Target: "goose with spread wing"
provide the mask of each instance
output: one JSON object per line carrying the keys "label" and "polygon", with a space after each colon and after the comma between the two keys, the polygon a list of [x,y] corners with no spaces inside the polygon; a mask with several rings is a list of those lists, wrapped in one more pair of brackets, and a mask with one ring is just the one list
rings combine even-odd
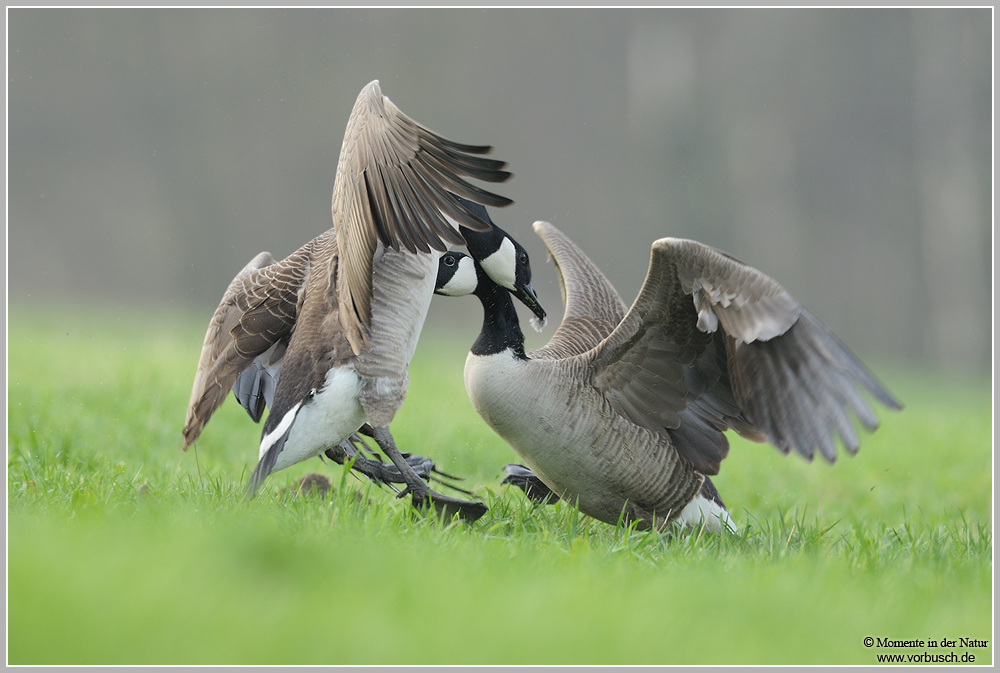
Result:
{"label": "goose with spread wing", "polygon": [[527,464],[508,466],[508,483],[519,485],[538,501],[562,499],[601,521],[661,529],[670,523],[736,528],[708,476],[717,474],[729,448],[725,430],[810,459],[818,452],[831,463],[837,455],[835,435],[850,454],[861,444],[850,414],[871,432],[879,422],[864,392],[892,410],[902,407],[845,345],[772,278],[724,253],[695,241],[667,238],[654,242],[645,283],[630,309],[591,260],[563,233],[548,222],[535,222],[534,229],[544,241],[559,271],[565,306],[564,318],[548,344],[528,354],[509,293],[492,282],[471,258],[451,251],[440,260],[436,292],[450,296],[474,292],[484,305],[484,324],[465,362],[465,386],[476,411]]}
{"label": "goose with spread wing", "polygon": [[405,399],[408,369],[433,293],[439,256],[450,246],[466,244],[471,254],[494,270],[496,282],[541,311],[517,246],[468,209],[472,203],[501,207],[512,201],[469,183],[466,177],[499,184],[511,177],[503,162],[484,157],[491,147],[461,144],[443,138],[408,117],[383,95],[376,79],[360,92],[348,122],[335,178],[332,202],[333,227],[278,262],[268,253],[259,254],[234,278],[209,324],[195,378],[183,432],[185,450],[198,438],[205,424],[233,387],[251,415],[260,418],[265,404],[272,407],[263,428],[258,462],[246,489],[252,496],[270,473],[338,448],[366,423],[375,442],[397,469],[416,506],[432,505],[474,519],[486,511],[482,504],[457,500],[430,491],[399,450],[387,426]]}

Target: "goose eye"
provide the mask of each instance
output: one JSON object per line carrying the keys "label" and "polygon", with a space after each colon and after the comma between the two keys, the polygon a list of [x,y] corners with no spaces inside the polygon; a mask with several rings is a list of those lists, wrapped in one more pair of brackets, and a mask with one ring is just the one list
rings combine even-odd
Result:
{"label": "goose eye", "polygon": [[522,263],[527,263],[528,259],[527,253],[523,252],[519,254],[519,261]]}
{"label": "goose eye", "polygon": [[456,261],[454,257],[452,256],[446,256],[443,261],[444,261],[445,266],[449,266],[450,267],[455,265]]}

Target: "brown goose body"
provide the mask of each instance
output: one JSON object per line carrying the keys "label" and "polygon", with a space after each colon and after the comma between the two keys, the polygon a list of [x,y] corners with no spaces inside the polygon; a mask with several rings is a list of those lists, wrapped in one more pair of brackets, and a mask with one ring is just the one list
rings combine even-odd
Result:
{"label": "brown goose body", "polygon": [[[647,278],[635,302],[627,309],[607,279],[571,240],[549,223],[535,222],[535,231],[543,238],[558,269],[566,307],[563,320],[547,346],[525,354],[513,304],[480,273],[475,291],[486,309],[483,329],[466,360],[465,386],[476,411],[506,441],[550,490],[587,514],[609,523],[633,521],[659,528],[672,521],[732,527],[731,521],[708,477],[717,473],[730,448],[724,432],[731,429],[755,441],[767,441],[786,454],[793,450],[809,460],[818,452],[831,463],[836,458],[835,436],[849,453],[857,452],[860,441],[849,417],[851,411],[869,431],[879,423],[863,391],[893,410],[901,407],[839,340],[773,279],[721,252],[692,240],[660,239],[653,244]],[[521,470],[518,480],[531,477]]]}
{"label": "brown goose body", "polygon": [[263,429],[258,463],[247,490],[254,492],[271,472],[319,454],[340,444],[367,422],[374,428],[374,438],[404,476],[413,496],[429,494],[396,448],[387,427],[406,395],[407,371],[432,297],[438,259],[447,246],[465,243],[459,231],[490,232],[490,226],[456,199],[456,194],[475,203],[503,206],[511,201],[468,183],[465,177],[501,183],[510,177],[502,162],[481,157],[491,148],[454,143],[422,127],[393,106],[374,80],[360,92],[348,123],[334,184],[332,206],[333,227],[279,262],[265,252],[253,259],[231,283],[209,325],[195,378],[183,434],[185,450],[196,438],[233,386],[253,388],[241,401],[255,421],[261,417],[265,404],[272,407]]}
{"label": "brown goose body", "polygon": [[465,386],[474,407],[486,423],[512,447],[532,471],[563,500],[575,504],[583,513],[608,523],[640,521],[640,527],[660,526],[677,517],[700,490],[704,477],[671,446],[668,439],[618,416],[599,392],[585,383],[586,365],[578,359],[539,359],[529,353],[528,360],[520,362],[503,353],[494,355],[468,357],[465,372]]}

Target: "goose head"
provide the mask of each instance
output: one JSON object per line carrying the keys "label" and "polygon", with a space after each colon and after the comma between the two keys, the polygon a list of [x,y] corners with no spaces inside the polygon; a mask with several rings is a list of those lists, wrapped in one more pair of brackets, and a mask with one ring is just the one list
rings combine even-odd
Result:
{"label": "goose head", "polygon": [[[462,271],[457,278],[461,282],[472,282],[477,266],[496,284],[507,290],[531,310],[535,317],[532,321],[532,326],[539,330],[544,326],[547,314],[541,306],[531,280],[531,269],[527,250],[493,222],[484,206],[456,196],[457,200],[467,209],[491,226],[490,231],[478,232],[462,227],[461,231],[471,258],[464,256],[468,260],[461,269],[455,268],[455,272]],[[456,257],[451,260],[458,266],[460,260]],[[474,283],[471,290],[464,294],[471,294],[475,289]],[[445,269],[443,262],[438,269]]]}
{"label": "goose head", "polygon": [[[544,325],[546,314],[539,302],[530,281],[530,266],[525,274],[520,267],[512,288],[502,286],[493,279],[483,267],[467,254],[457,251],[449,251],[440,258],[435,290],[436,294],[447,296],[461,296],[475,294],[481,297],[491,291],[499,291],[506,290],[516,297],[530,309],[535,316],[532,320],[533,325],[538,325],[538,329]],[[527,266],[527,258],[525,253],[525,261],[517,267]]]}
{"label": "goose head", "polygon": [[440,258],[435,290],[436,294],[447,296],[463,296],[474,294],[479,287],[481,277],[483,273],[470,256],[457,251],[448,251]]}

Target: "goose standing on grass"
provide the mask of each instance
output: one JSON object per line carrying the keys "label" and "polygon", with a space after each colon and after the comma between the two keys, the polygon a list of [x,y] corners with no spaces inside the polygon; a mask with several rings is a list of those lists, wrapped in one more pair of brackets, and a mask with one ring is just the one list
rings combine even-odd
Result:
{"label": "goose standing on grass", "polygon": [[[512,201],[468,183],[464,176],[499,184],[510,177],[502,162],[481,157],[492,148],[455,143],[431,132],[402,113],[381,91],[377,79],[362,89],[350,117],[341,150],[332,197],[333,227],[279,262],[268,253],[259,254],[234,278],[209,324],[194,383],[183,434],[185,451],[235,384],[238,397],[244,384],[273,382],[273,390],[246,394],[244,407],[259,419],[265,401],[272,407],[262,432],[258,462],[246,490],[252,496],[269,474],[312,457],[346,448],[345,442],[366,423],[376,443],[394,465],[417,507],[432,503],[439,509],[475,519],[487,510],[481,503],[457,500],[431,491],[397,448],[387,426],[406,397],[408,367],[433,294],[438,258],[449,245],[466,245],[460,229],[477,242],[469,251],[485,262],[503,259],[509,266],[495,279],[531,305],[537,305],[528,270],[514,268],[520,261],[514,253],[484,253],[517,249],[467,208],[471,202],[495,206],[508,206]],[[244,381],[239,377],[257,361],[256,369]],[[529,280],[518,288],[512,280],[527,275]]]}
{"label": "goose standing on grass", "polygon": [[729,447],[724,431],[730,428],[753,441],[767,441],[786,454],[793,450],[810,460],[817,451],[831,463],[836,458],[835,434],[852,455],[859,448],[859,438],[848,415],[848,409],[872,432],[879,424],[861,389],[892,410],[901,406],[835,336],[773,279],[717,250],[694,241],[666,238],[654,242],[645,284],[629,310],[601,272],[569,238],[546,221],[533,225],[557,264],[566,308],[561,324],[547,345],[528,354],[510,296],[461,253],[448,253],[440,261],[436,292],[450,296],[473,292],[484,304],[484,324],[465,365],[465,386],[476,411],[528,465],[507,467],[507,482],[523,487],[537,501],[567,500],[588,515],[610,524],[638,522],[639,527],[661,530],[670,522],[736,530],[708,475],[717,474]]}

